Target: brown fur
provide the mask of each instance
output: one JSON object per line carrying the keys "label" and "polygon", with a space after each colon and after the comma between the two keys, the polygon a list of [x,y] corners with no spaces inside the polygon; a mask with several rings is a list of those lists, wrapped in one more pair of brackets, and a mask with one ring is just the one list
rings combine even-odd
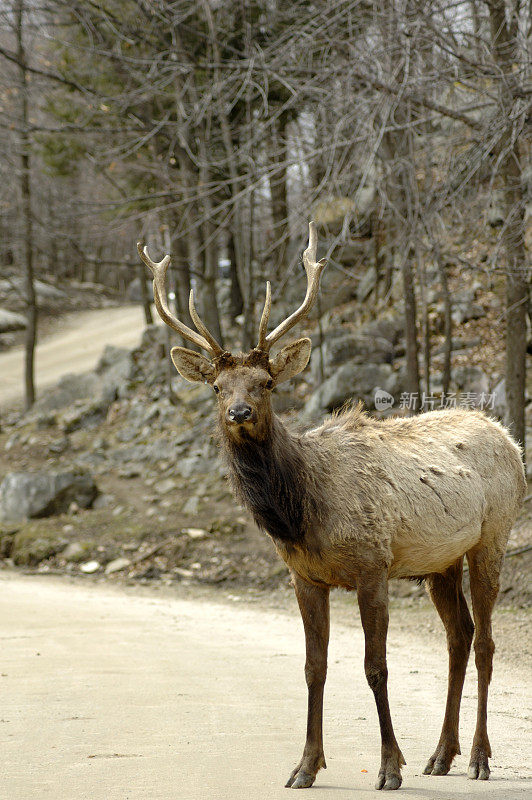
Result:
{"label": "brown fur", "polygon": [[479,714],[469,770],[470,777],[488,778],[490,749],[486,727],[487,690],[493,653],[490,620],[508,535],[526,490],[520,452],[503,427],[479,412],[454,410],[380,421],[368,417],[359,406],[332,417],[319,427],[301,435],[289,433],[271,411],[268,395],[264,392],[255,398],[246,393],[247,382],[264,379],[246,367],[220,378],[234,390],[226,395],[226,404],[243,395],[254,407],[258,422],[252,426],[227,426],[221,398],[220,428],[235,493],[254,515],[257,523],[271,535],[277,550],[291,571],[303,619],[307,641],[307,681],[309,688],[308,736],[303,757],[286,785],[300,787],[311,785],[320,766],[325,766],[321,732],[322,702],[328,632],[328,612],[323,612],[330,586],[357,590],[366,643],[365,671],[375,696],[382,738],[382,761],[376,788],[399,788],[404,759],[393,732],[386,687],[387,580],[391,577],[427,576],[428,589],[446,628],[450,658],[447,706],[439,745],[425,768],[426,774],[445,774],[459,751],[458,726],[460,700],[474,627],[461,588],[463,555],[467,554],[471,567],[473,608],[477,627],[475,646],[479,683]]}
{"label": "brown fur", "polygon": [[[494,647],[491,635],[491,613],[498,589],[498,578],[510,530],[519,510],[526,488],[520,451],[503,427],[479,412],[460,410],[430,412],[411,418],[373,420],[358,406],[333,416],[320,426],[303,434],[290,433],[271,411],[271,388],[304,368],[310,351],[308,340],[300,340],[285,348],[272,361],[259,349],[237,357],[225,354],[212,363],[192,351],[175,348],[172,355],[179,370],[190,380],[204,380],[217,390],[220,437],[236,497],[251,510],[258,525],[272,537],[276,550],[290,569],[304,624],[307,647],[306,675],[309,697],[306,744],[302,758],[286,784],[294,788],[310,786],[325,763],[322,741],[322,701],[326,670],[329,623],[328,599],[330,586],[356,590],[366,642],[364,669],[376,703],[381,734],[381,766],[375,788],[398,789],[404,759],[394,735],[387,694],[386,638],[388,622],[387,580],[393,577],[423,577],[446,629],[449,653],[449,679],[447,703],[440,741],[425,769],[426,774],[445,774],[459,751],[458,730],[460,700],[473,632],[478,681],[478,715],[468,775],[472,778],[488,778],[490,749],[487,731],[487,695]],[[469,561],[474,627],[461,588],[463,556]],[[246,408],[247,419],[234,422],[235,410]]]}
{"label": "brown fur", "polygon": [[[309,244],[303,255],[308,288],[302,305],[268,335],[271,293],[268,283],[257,348],[235,357],[222,349],[196,314],[191,292],[190,311],[199,335],[172,316],[167,306],[164,282],[170,256],[156,264],[138,244],[139,253],[154,275],[154,301],[165,323],[211,354],[212,360],[186,348],[174,347],[170,355],[183,378],[212,385],[218,399],[220,437],[236,496],[250,509],[258,525],[267,531],[290,570],[305,629],[308,696],[307,735],[303,756],[285,784],[296,789],[311,786],[319,769],[325,766],[322,738],[323,691],[327,664],[330,586],[356,590],[365,637],[365,674],[376,701],[381,737],[381,764],[375,788],[398,789],[404,759],[394,735],[387,694],[386,642],[388,622],[388,580],[392,577],[425,577],[432,598],[446,629],[449,654],[449,679],[446,711],[439,743],[424,772],[428,774],[445,775],[459,750],[458,731],[460,699],[473,633],[478,682],[478,711],[468,776],[487,780],[491,753],[487,730],[487,699],[494,647],[491,631],[491,614],[498,590],[498,578],[510,530],[527,490],[520,451],[503,427],[478,412],[459,410],[432,412],[415,417],[378,421],[370,418],[358,407],[345,411],[305,434],[290,434],[272,412],[270,390],[302,371],[310,358],[310,339],[299,339],[282,348],[273,358],[269,356],[270,347],[308,313],[316,298],[325,260],[317,261],[317,235],[315,223],[309,223]],[[469,563],[474,626],[461,589],[463,556]]]}

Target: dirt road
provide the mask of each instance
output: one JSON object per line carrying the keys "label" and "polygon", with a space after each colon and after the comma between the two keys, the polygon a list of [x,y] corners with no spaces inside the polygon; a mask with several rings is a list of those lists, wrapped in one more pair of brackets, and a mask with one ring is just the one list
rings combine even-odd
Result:
{"label": "dirt road", "polygon": [[[92,369],[96,364],[106,344],[124,347],[134,347],[139,341],[144,325],[143,311],[139,305],[100,309],[71,315],[60,322],[56,331],[41,341],[36,348],[35,366],[37,393],[45,387],[54,383],[62,376],[68,373],[80,373]],[[0,407],[11,406],[23,399],[23,349],[18,347],[0,354]]]}
{"label": "dirt road", "polygon": [[[272,800],[290,797],[283,784],[302,749],[306,701],[303,674],[303,634],[298,617],[253,606],[176,598],[168,589],[166,596],[59,579],[16,576],[0,572],[1,701],[0,716],[1,753],[0,796],[4,800],[219,800]],[[477,797],[489,800],[512,800],[531,796],[532,762],[526,676],[514,668],[496,669],[491,696],[492,779],[488,783],[467,781],[465,775],[475,716],[474,670],[470,669],[466,684],[461,728],[463,752],[447,777],[422,776],[422,768],[438,739],[446,685],[444,652],[420,640],[406,640],[392,630],[389,651],[391,701],[397,735],[408,763],[398,800],[450,800]],[[333,625],[325,718],[327,770],[320,773],[312,793],[322,799],[380,797],[373,788],[379,761],[378,726],[372,698],[362,673],[362,635],[355,621],[351,627]]]}

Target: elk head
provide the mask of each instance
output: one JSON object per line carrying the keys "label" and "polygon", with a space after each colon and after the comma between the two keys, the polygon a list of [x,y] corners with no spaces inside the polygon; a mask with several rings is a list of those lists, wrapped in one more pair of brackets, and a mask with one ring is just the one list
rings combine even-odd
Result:
{"label": "elk head", "polygon": [[303,261],[307,276],[307,292],[300,307],[268,334],[267,329],[271,306],[271,286],[267,281],[265,303],[259,327],[258,345],[248,353],[234,355],[224,350],[205,327],[195,308],[193,290],[189,293],[189,314],[198,332],[194,331],[177,319],[168,308],[165,285],[166,273],[171,257],[167,255],[158,263],[151,260],[145,247],[137,246],[140,257],[153,273],[154,300],[159,315],[167,325],[208,353],[208,357],[183,347],[172,347],[171,357],[178,372],[188,381],[210,384],[217,396],[220,420],[224,430],[235,442],[247,437],[259,441],[265,437],[271,423],[272,413],[270,396],[273,388],[302,371],[309,361],[311,349],[310,338],[301,338],[285,346],[275,356],[270,357],[270,348],[310,311],[317,297],[320,277],[327,262],[325,258],[317,262],[317,236],[315,224],[311,222],[309,226],[309,244],[303,255]]}

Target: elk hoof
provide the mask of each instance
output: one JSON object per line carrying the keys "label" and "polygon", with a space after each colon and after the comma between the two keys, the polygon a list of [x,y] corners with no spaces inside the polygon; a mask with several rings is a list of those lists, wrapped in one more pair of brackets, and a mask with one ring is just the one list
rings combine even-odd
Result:
{"label": "elk hoof", "polygon": [[379,772],[378,778],[375,784],[375,789],[380,790],[396,790],[401,786],[402,782],[402,778],[400,774],[391,774],[385,775],[387,773]]}
{"label": "elk hoof", "polygon": [[322,768],[326,769],[326,764],[323,752],[320,752],[317,756],[313,757],[304,756],[292,772],[285,786],[287,788],[308,788],[312,786],[318,772]]}
{"label": "elk hoof", "polygon": [[396,742],[392,751],[382,755],[381,765],[375,785],[375,789],[380,790],[397,790],[402,784],[401,768],[406,762]]}
{"label": "elk hoof", "polygon": [[471,760],[468,770],[467,775],[468,778],[474,780],[488,780],[490,775],[490,770],[488,762],[488,758],[485,754],[481,754]]}
{"label": "elk hoof", "polygon": [[453,760],[456,754],[460,753],[459,747],[447,748],[440,746],[429,760],[422,774],[439,776],[446,775],[449,771]]}
{"label": "elk hoof", "polygon": [[303,770],[297,770],[299,771],[294,771],[285,785],[288,788],[298,789],[301,788],[308,788],[312,786],[315,780],[316,776],[308,773]]}

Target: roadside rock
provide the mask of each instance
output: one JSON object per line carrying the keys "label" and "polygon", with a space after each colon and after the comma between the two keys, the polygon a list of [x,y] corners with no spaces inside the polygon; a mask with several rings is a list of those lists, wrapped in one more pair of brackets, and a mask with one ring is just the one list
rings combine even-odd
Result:
{"label": "roadside rock", "polygon": [[90,508],[97,494],[97,489],[93,479],[87,472],[62,472],[8,473],[0,486],[0,520],[18,520],[28,518],[46,517],[65,512],[73,502],[80,508]]}
{"label": "roadside rock", "polygon": [[98,571],[101,565],[98,561],[92,560],[93,561],[86,562],[81,565],[80,568],[81,571],[86,574],[92,574]]}
{"label": "roadside rock", "polygon": [[91,372],[81,374],[68,374],[63,376],[56,385],[43,391],[42,395],[36,402],[32,408],[30,414],[32,416],[36,413],[63,409],[72,405],[75,401],[93,397],[100,392],[100,382],[97,376]]}
{"label": "roadside rock", "polygon": [[35,403],[27,416],[38,420],[48,412],[66,410],[62,425],[66,431],[71,431],[97,423],[103,420],[111,403],[118,397],[122,397],[127,394],[129,382],[134,375],[134,364],[131,351],[113,346],[106,346],[95,371],[78,374],[69,374],[62,376],[56,385],[45,390],[40,398]]}
{"label": "roadside rock", "polygon": [[26,328],[26,318],[21,314],[6,310],[0,309],[0,333],[5,333]]}
{"label": "roadside rock", "polygon": [[142,381],[144,385],[149,387],[164,383],[168,380],[168,375],[176,372],[172,364],[170,372],[168,346],[170,339],[170,332],[160,325],[154,324],[144,329],[139,347],[132,352],[132,359],[138,374],[142,376]]}
{"label": "roadside rock", "polygon": [[36,530],[30,523],[17,533],[14,537],[10,555],[13,559],[14,564],[18,566],[34,566],[42,561],[55,555],[63,550],[67,543],[67,539],[63,536],[56,532],[46,534],[40,530]]}
{"label": "roadside rock", "polygon": [[91,547],[90,543],[86,542],[71,542],[61,553],[62,558],[71,563],[78,563],[84,560],[89,554]]}
{"label": "roadside rock", "polygon": [[124,557],[120,557],[111,561],[106,565],[105,570],[105,574],[109,575],[123,570],[130,566],[131,562],[130,559]]}
{"label": "roadside rock", "polygon": [[75,401],[72,407],[68,409],[60,416],[59,421],[60,426],[65,434],[69,434],[80,429],[86,429],[94,427],[101,423],[105,418],[108,408],[108,403],[101,399],[96,400],[82,401]]}
{"label": "roadside rock", "polygon": [[207,530],[196,528],[183,528],[181,533],[188,535],[192,539],[198,539],[205,538],[208,534]]}
{"label": "roadside rock", "polygon": [[102,397],[111,401],[117,398],[124,397],[127,393],[128,383],[133,377],[135,369],[131,351],[127,349],[116,347],[112,345],[107,345],[104,350],[95,370],[96,374],[100,377],[102,386]]}
{"label": "roadside rock", "polygon": [[62,300],[66,298],[68,294],[54,286],[39,280],[36,280],[34,285],[38,300]]}
{"label": "roadside rock", "polygon": [[187,499],[182,508],[182,513],[191,516],[195,516],[198,514],[200,505],[200,498],[196,495],[192,495]]}

